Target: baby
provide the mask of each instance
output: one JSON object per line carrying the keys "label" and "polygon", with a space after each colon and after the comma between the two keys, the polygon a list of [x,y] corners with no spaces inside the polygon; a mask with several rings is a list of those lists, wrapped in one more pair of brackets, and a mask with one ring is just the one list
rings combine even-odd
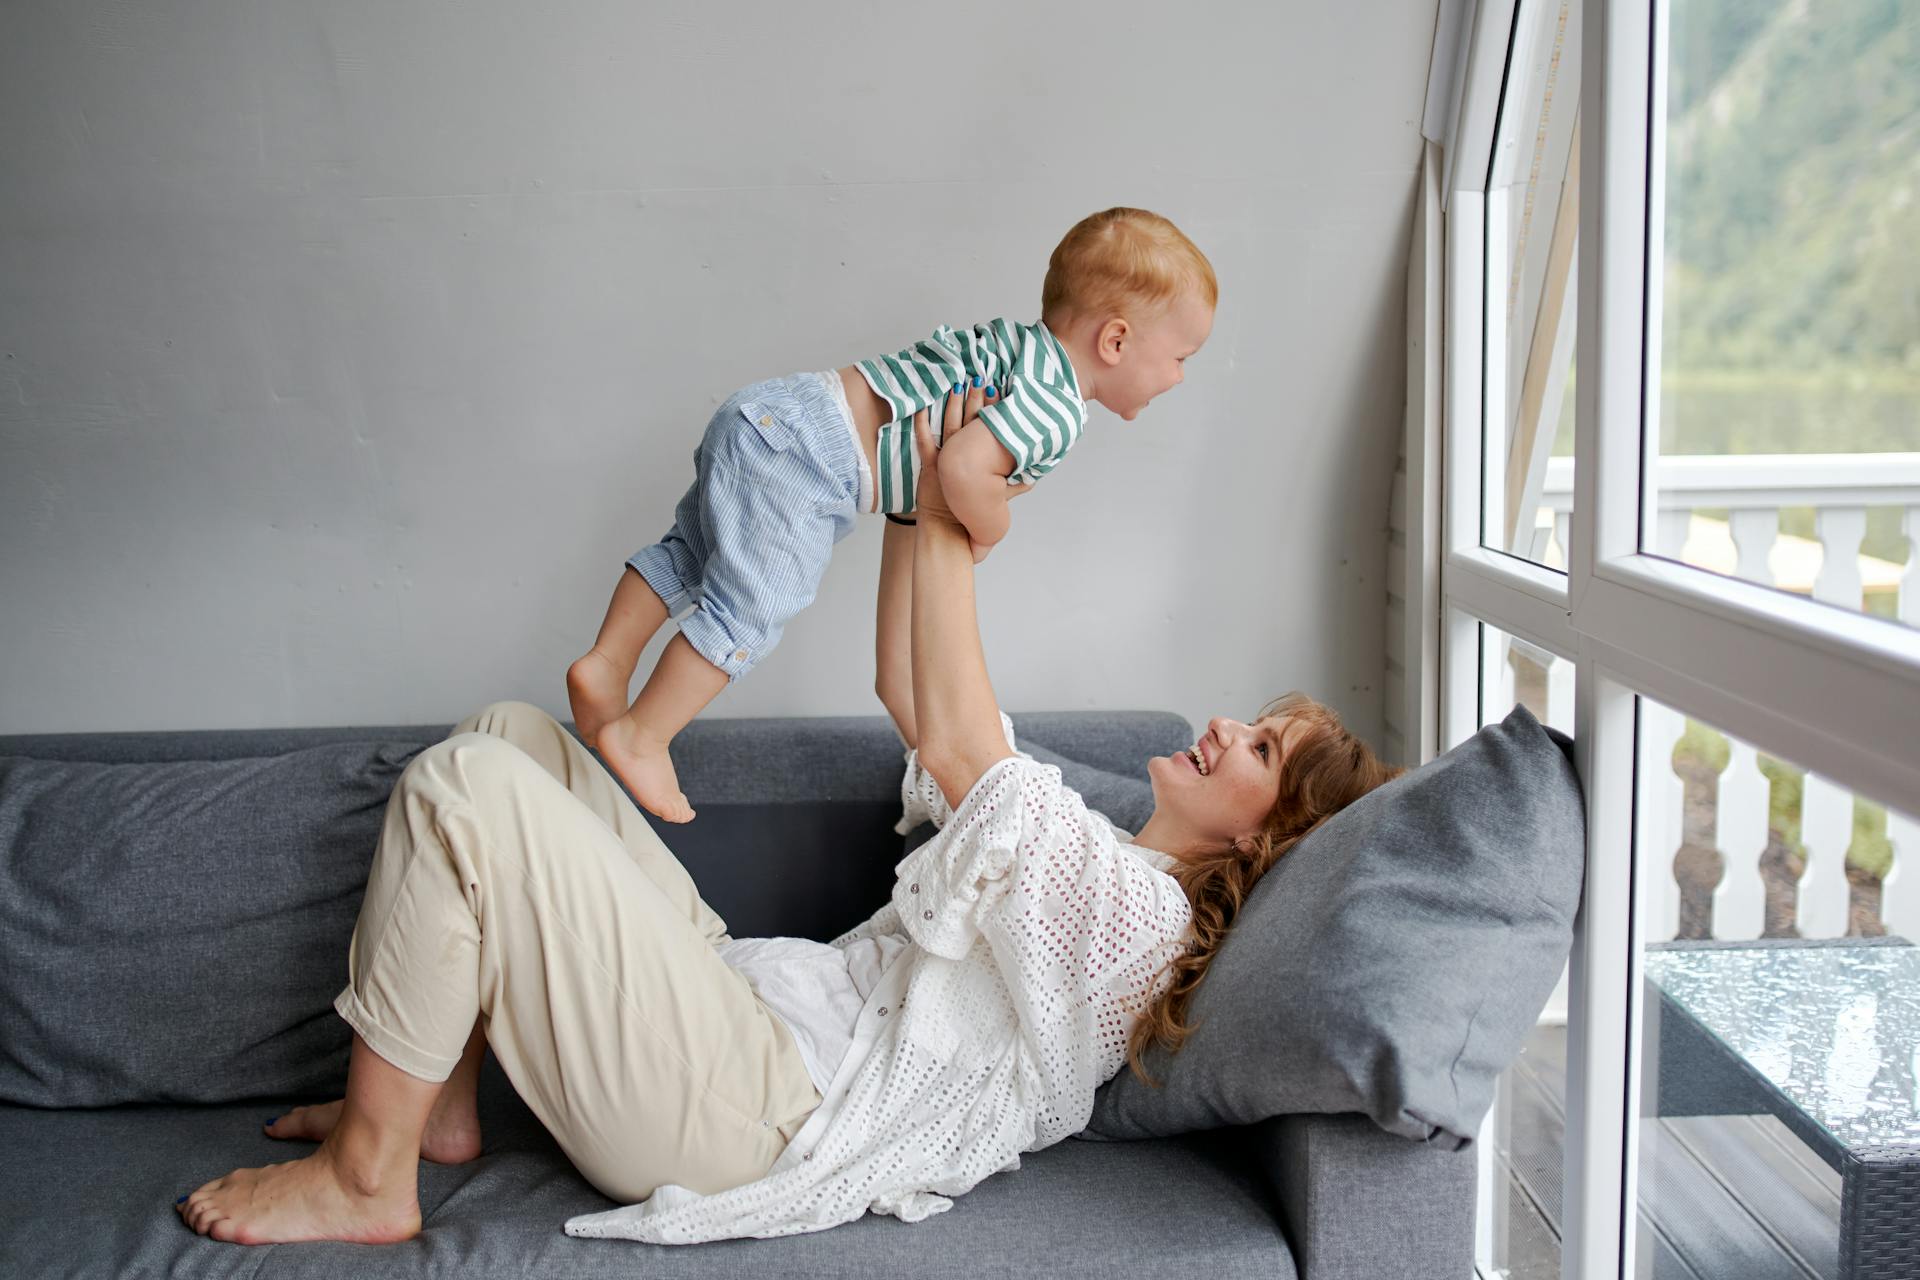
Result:
{"label": "baby", "polygon": [[[1081,436],[1090,400],[1131,421],[1154,397],[1183,381],[1182,362],[1201,348],[1211,330],[1218,285],[1207,257],[1167,219],[1140,209],[1112,208],[1078,222],[1051,254],[1038,323],[996,320],[959,331],[944,325],[906,349],[827,372],[794,374],[745,386],[719,406],[695,454],[696,476],[664,538],[629,559],[593,646],[566,673],[576,727],[647,810],[672,823],[694,817],[669,758],[670,740],[728,684],[747,672],[775,646],[786,622],[812,601],[835,543],[852,529],[856,513],[877,512],[910,524],[918,469],[912,425],[916,412],[929,408],[937,437],[947,396],[982,389],[979,429],[958,431],[940,459],[942,489],[981,559],[1007,533],[1009,499],[1050,471]],[[681,624],[636,700],[626,705],[629,683],[644,647],[670,615]]]}

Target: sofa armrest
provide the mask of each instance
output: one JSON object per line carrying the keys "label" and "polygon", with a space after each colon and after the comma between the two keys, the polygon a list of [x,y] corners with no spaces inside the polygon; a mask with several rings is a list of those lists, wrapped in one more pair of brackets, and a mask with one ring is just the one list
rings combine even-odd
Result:
{"label": "sofa armrest", "polygon": [[1299,1115],[1277,1117],[1245,1130],[1255,1158],[1270,1183],[1302,1280],[1381,1280],[1382,1276],[1426,1280],[1470,1280],[1473,1274],[1477,1162],[1473,1150],[1447,1150],[1386,1133],[1362,1115]]}

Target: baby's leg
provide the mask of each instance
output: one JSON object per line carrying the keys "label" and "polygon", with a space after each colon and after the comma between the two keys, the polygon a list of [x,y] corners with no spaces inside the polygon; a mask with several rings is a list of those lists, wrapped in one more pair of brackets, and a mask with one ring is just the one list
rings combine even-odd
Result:
{"label": "baby's leg", "polygon": [[630,565],[624,569],[592,649],[569,667],[566,679],[571,711],[582,740],[594,746],[604,726],[621,716],[626,707],[629,684],[643,649],[668,616],[668,608],[656,591]]}
{"label": "baby's leg", "polygon": [[699,654],[681,632],[670,641],[643,690],[625,714],[603,726],[595,746],[641,807],[669,822],[689,822],[695,814],[679,786],[667,745],[728,683],[728,675]]}

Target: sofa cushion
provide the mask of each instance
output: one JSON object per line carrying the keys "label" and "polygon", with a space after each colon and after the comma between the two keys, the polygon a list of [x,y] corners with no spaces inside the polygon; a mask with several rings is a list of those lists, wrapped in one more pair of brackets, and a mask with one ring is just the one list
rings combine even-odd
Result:
{"label": "sofa cushion", "polygon": [[20,1157],[0,1162],[0,1276],[166,1276],[380,1280],[386,1277],[800,1277],[1104,1277],[1201,1269],[1210,1279],[1291,1280],[1297,1273],[1263,1173],[1241,1143],[1195,1138],[1132,1144],[1063,1143],[1022,1157],[1021,1169],[987,1178],[945,1212],[910,1227],[878,1214],[819,1233],[674,1246],[568,1238],[559,1227],[570,1217],[613,1207],[577,1174],[489,1057],[482,1074],[479,1105],[485,1153],[458,1166],[422,1163],[419,1188],[424,1230],[408,1243],[377,1247],[331,1242],[249,1249],[193,1235],[173,1212],[174,1198],[229,1170],[293,1158],[314,1148],[266,1139],[259,1126],[288,1100],[218,1107],[157,1106],[52,1112],[0,1106],[0,1148]]}
{"label": "sofa cushion", "polygon": [[389,792],[418,745],[360,741],[336,743],[269,757],[121,764],[0,757],[0,1100],[39,1107],[94,1106],[143,1101],[217,1101],[336,1090],[343,1080],[350,1032],[329,1006],[345,980],[347,949]]}
{"label": "sofa cushion", "polygon": [[1470,1142],[1490,1102],[1496,1076],[1513,1058],[1555,985],[1568,953],[1584,861],[1584,806],[1567,740],[1518,707],[1502,723],[1485,728],[1451,752],[1358,800],[1304,840],[1256,885],[1188,1007],[1195,1030],[1178,1054],[1149,1053],[1145,1065],[1164,1087],[1145,1086],[1127,1068],[1099,1091],[1087,1137],[1132,1138],[1247,1123],[1282,1114],[1360,1112],[1395,1134],[1456,1147]]}

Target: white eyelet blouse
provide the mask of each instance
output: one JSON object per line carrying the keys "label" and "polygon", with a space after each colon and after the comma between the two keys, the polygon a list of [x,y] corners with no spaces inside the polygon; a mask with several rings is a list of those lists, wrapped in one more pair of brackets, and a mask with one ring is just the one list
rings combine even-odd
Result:
{"label": "white eyelet blouse", "polygon": [[1021,1153],[1045,1148],[1083,1129],[1091,1115],[1094,1090],[1123,1067],[1128,1037],[1140,1014],[1171,980],[1164,967],[1190,940],[1191,911],[1166,854],[1138,847],[1064,784],[1059,770],[1017,753],[987,769],[954,812],[910,751],[902,784],[903,833],[930,817],[941,830],[898,864],[890,902],[831,946],[884,938],[903,944],[861,1007],[852,1040],[820,1105],[763,1178],[710,1196],[668,1184],[643,1203],[570,1219],[567,1234],[668,1243],[779,1236],[826,1229],[873,1211],[915,1222],[942,1211],[986,1176],[1019,1168]]}

